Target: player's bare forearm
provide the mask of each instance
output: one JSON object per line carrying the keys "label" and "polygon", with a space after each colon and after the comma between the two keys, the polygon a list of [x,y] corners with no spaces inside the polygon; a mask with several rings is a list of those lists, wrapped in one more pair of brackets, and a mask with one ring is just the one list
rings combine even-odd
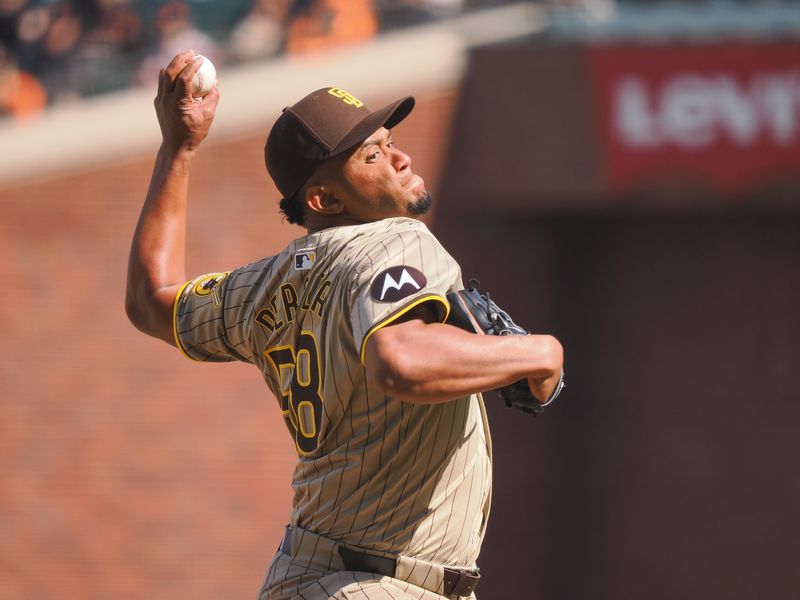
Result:
{"label": "player's bare forearm", "polygon": [[133,239],[129,261],[126,301],[126,308],[131,321],[142,331],[173,344],[171,305],[179,288],[186,280],[185,267],[185,229],[189,168],[194,151],[188,150],[168,150],[163,144],[158,153],[148,193]]}
{"label": "player's bare forearm", "polygon": [[535,395],[542,400],[547,398],[557,383],[563,364],[563,351],[559,342],[551,336],[543,335],[515,336],[484,336],[469,333],[450,325],[413,320],[380,329],[368,340],[365,352],[365,363],[368,381],[386,394],[406,401],[418,403],[437,403],[504,386],[527,377]]}
{"label": "player's bare forearm", "polygon": [[162,135],[162,143],[158,153],[147,196],[133,239],[129,261],[126,298],[126,312],[136,327],[148,334],[173,344],[172,323],[172,309],[174,298],[180,286],[186,281],[185,266],[185,229],[189,168],[197,148],[206,136],[214,117],[219,94],[215,88],[201,100],[191,97],[191,81],[200,64],[191,50],[176,56],[160,74],[158,93],[154,103]]}

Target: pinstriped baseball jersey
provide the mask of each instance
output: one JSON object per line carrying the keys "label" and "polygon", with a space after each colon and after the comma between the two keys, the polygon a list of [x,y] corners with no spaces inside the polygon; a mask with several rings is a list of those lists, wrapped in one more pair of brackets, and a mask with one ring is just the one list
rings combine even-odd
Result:
{"label": "pinstriped baseball jersey", "polygon": [[352,545],[414,557],[434,563],[474,567],[484,532],[491,487],[490,443],[481,394],[433,405],[411,404],[384,395],[366,384],[363,362],[364,346],[371,335],[422,302],[429,303],[443,322],[449,312],[446,293],[463,287],[459,266],[421,222],[406,218],[394,218],[367,224],[329,228],[298,238],[280,253],[227,273],[209,274],[187,283],[175,299],[175,337],[183,354],[200,361],[243,360],[257,365],[277,399],[299,455],[293,478],[294,497],[291,524]]}

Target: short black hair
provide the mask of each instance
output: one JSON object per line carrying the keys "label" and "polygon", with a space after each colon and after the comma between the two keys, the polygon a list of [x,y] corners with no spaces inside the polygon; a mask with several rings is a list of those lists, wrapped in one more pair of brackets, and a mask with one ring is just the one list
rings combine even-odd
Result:
{"label": "short black hair", "polygon": [[302,226],[304,225],[304,211],[299,199],[303,190],[298,192],[287,198],[285,197],[280,200],[279,207],[282,212],[290,223]]}

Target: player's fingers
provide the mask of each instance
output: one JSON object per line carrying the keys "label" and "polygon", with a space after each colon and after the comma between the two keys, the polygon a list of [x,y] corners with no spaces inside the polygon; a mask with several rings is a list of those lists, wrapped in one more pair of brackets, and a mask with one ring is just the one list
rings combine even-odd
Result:
{"label": "player's fingers", "polygon": [[168,76],[173,80],[189,61],[191,61],[196,55],[193,50],[186,50],[174,56],[165,69]]}
{"label": "player's fingers", "polygon": [[220,94],[216,84],[207,95],[202,98],[202,102],[204,107],[205,108],[213,113],[215,112],[220,98]]}
{"label": "player's fingers", "polygon": [[199,69],[203,61],[203,57],[196,55],[186,64],[176,77],[175,84],[175,92],[179,94],[181,98],[192,98],[192,79]]}
{"label": "player's fingers", "polygon": [[162,68],[159,72],[157,86],[157,94],[154,102],[157,104],[164,95],[166,93],[165,86],[166,77],[165,73],[165,69]]}
{"label": "player's fingers", "polygon": [[186,66],[195,56],[194,50],[187,50],[176,55],[167,66],[164,70],[166,79],[165,86],[165,91],[168,92],[174,90],[176,78]]}

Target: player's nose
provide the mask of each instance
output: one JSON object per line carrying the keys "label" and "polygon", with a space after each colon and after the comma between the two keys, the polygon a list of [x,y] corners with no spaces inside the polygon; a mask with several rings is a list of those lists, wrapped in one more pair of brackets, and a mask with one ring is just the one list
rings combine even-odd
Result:
{"label": "player's nose", "polygon": [[410,156],[402,151],[396,148],[392,148],[392,163],[397,171],[401,172],[411,167],[412,161]]}

